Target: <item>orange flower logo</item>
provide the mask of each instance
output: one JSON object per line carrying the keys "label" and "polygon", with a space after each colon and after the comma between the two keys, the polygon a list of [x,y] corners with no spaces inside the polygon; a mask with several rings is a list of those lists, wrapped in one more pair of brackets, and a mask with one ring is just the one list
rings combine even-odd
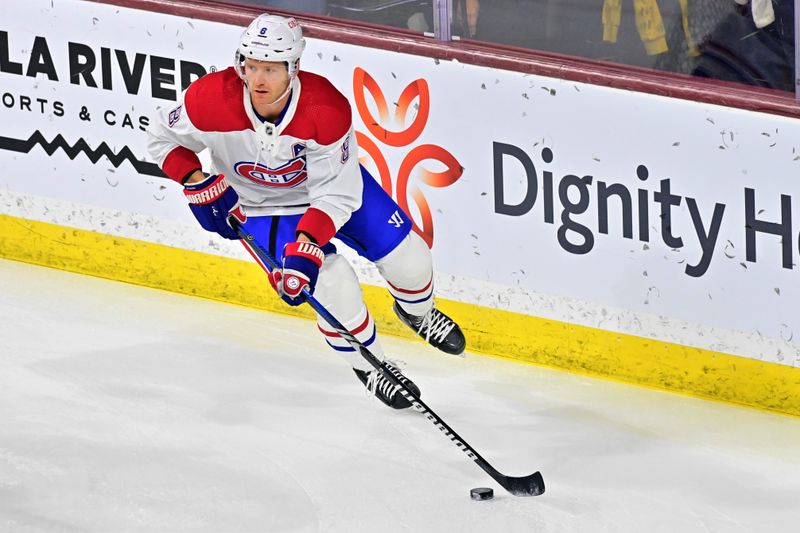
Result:
{"label": "orange flower logo", "polygon": [[[427,123],[430,110],[430,97],[427,82],[423,79],[418,79],[409,84],[402,92],[395,107],[394,121],[404,125],[410,106],[418,99],[418,110],[413,122],[400,132],[387,129],[390,121],[388,105],[383,92],[374,79],[366,71],[357,67],[354,72],[353,80],[354,96],[357,110],[371,137],[361,131],[356,132],[357,142],[363,153],[359,160],[362,165],[368,166],[370,157],[384,189],[412,219],[414,229],[425,241],[429,247],[433,247],[434,235],[433,220],[428,202],[417,184],[422,183],[435,187],[447,187],[459,179],[463,172],[463,168],[452,154],[440,146],[431,144],[421,144],[408,151],[400,165],[394,187],[391,171],[381,149],[375,140],[390,147],[400,148],[407,147],[419,138]],[[379,118],[375,119],[367,106],[366,91],[371,95],[378,110]],[[440,172],[430,171],[422,162],[437,161],[445,166],[445,170]],[[414,220],[408,201],[409,192],[417,207],[422,224]]]}

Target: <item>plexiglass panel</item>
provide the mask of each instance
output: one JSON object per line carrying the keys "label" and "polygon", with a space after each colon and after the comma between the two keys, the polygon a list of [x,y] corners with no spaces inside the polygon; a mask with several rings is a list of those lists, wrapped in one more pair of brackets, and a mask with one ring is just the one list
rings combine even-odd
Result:
{"label": "plexiglass panel", "polygon": [[453,30],[464,38],[577,56],[585,58],[722,80],[786,91],[794,91],[795,80],[794,69],[794,0],[454,0]]}
{"label": "plexiglass panel", "polygon": [[[420,34],[420,38],[458,39],[556,53],[621,65],[627,65],[790,92],[795,92],[795,0],[221,0],[216,3],[278,9],[299,14],[314,14],[387,26]],[[450,20],[450,25],[436,24],[442,20]]]}

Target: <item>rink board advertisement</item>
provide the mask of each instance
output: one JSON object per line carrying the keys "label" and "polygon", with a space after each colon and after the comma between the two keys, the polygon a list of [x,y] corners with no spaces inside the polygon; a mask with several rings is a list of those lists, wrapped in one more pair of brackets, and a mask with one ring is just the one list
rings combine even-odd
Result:
{"label": "rink board advertisement", "polygon": [[[434,250],[439,296],[477,314],[491,310],[508,313],[495,322],[525,325],[525,316],[598,341],[584,356],[607,349],[625,335],[641,341],[634,350],[678,350],[680,360],[728,354],[781,366],[797,392],[796,367],[800,366],[800,287],[797,268],[800,240],[800,125],[793,119],[416,56],[310,39],[301,68],[327,76],[351,100],[362,162],[413,218],[417,230]],[[32,0],[17,7],[0,21],[0,209],[8,235],[21,219],[159,245],[200,254],[218,262],[247,259],[238,246],[202,232],[193,220],[177,185],[164,178],[145,152],[145,131],[156,107],[174,108],[182,88],[200,76],[229,66],[241,27],[75,0]],[[554,336],[547,345],[518,343],[518,348],[550,353],[547,357],[498,351],[502,355],[615,376],[613,357],[601,369],[562,349],[569,341]],[[367,283],[375,283],[375,273],[362,265],[359,272]],[[475,327],[491,338],[491,327]],[[492,352],[490,339],[479,347]]]}

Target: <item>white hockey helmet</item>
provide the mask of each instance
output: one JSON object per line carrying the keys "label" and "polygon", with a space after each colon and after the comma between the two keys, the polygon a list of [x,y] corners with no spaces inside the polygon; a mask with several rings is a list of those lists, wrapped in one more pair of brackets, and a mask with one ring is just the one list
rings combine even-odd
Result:
{"label": "white hockey helmet", "polygon": [[249,58],[260,61],[279,62],[286,62],[289,75],[293,79],[297,74],[300,58],[305,47],[305,42],[300,25],[294,17],[286,17],[264,13],[253,20],[241,36],[239,45],[236,51],[234,65],[240,77],[244,78],[244,59]]}

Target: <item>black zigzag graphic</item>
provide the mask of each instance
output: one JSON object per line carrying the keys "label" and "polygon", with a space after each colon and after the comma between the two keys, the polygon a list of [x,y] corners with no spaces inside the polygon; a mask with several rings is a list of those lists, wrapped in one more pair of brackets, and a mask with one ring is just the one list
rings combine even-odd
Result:
{"label": "black zigzag graphic", "polygon": [[74,160],[79,154],[84,153],[92,163],[96,164],[103,155],[118,169],[125,161],[129,162],[139,174],[161,177],[166,177],[157,164],[139,160],[126,145],[117,154],[103,141],[96,149],[92,149],[83,138],[79,138],[75,145],[70,145],[60,133],[51,141],[47,141],[40,131],[36,130],[27,140],[23,140],[0,136],[0,149],[28,154],[38,143],[49,156],[59,149],[63,150],[70,159]]}

